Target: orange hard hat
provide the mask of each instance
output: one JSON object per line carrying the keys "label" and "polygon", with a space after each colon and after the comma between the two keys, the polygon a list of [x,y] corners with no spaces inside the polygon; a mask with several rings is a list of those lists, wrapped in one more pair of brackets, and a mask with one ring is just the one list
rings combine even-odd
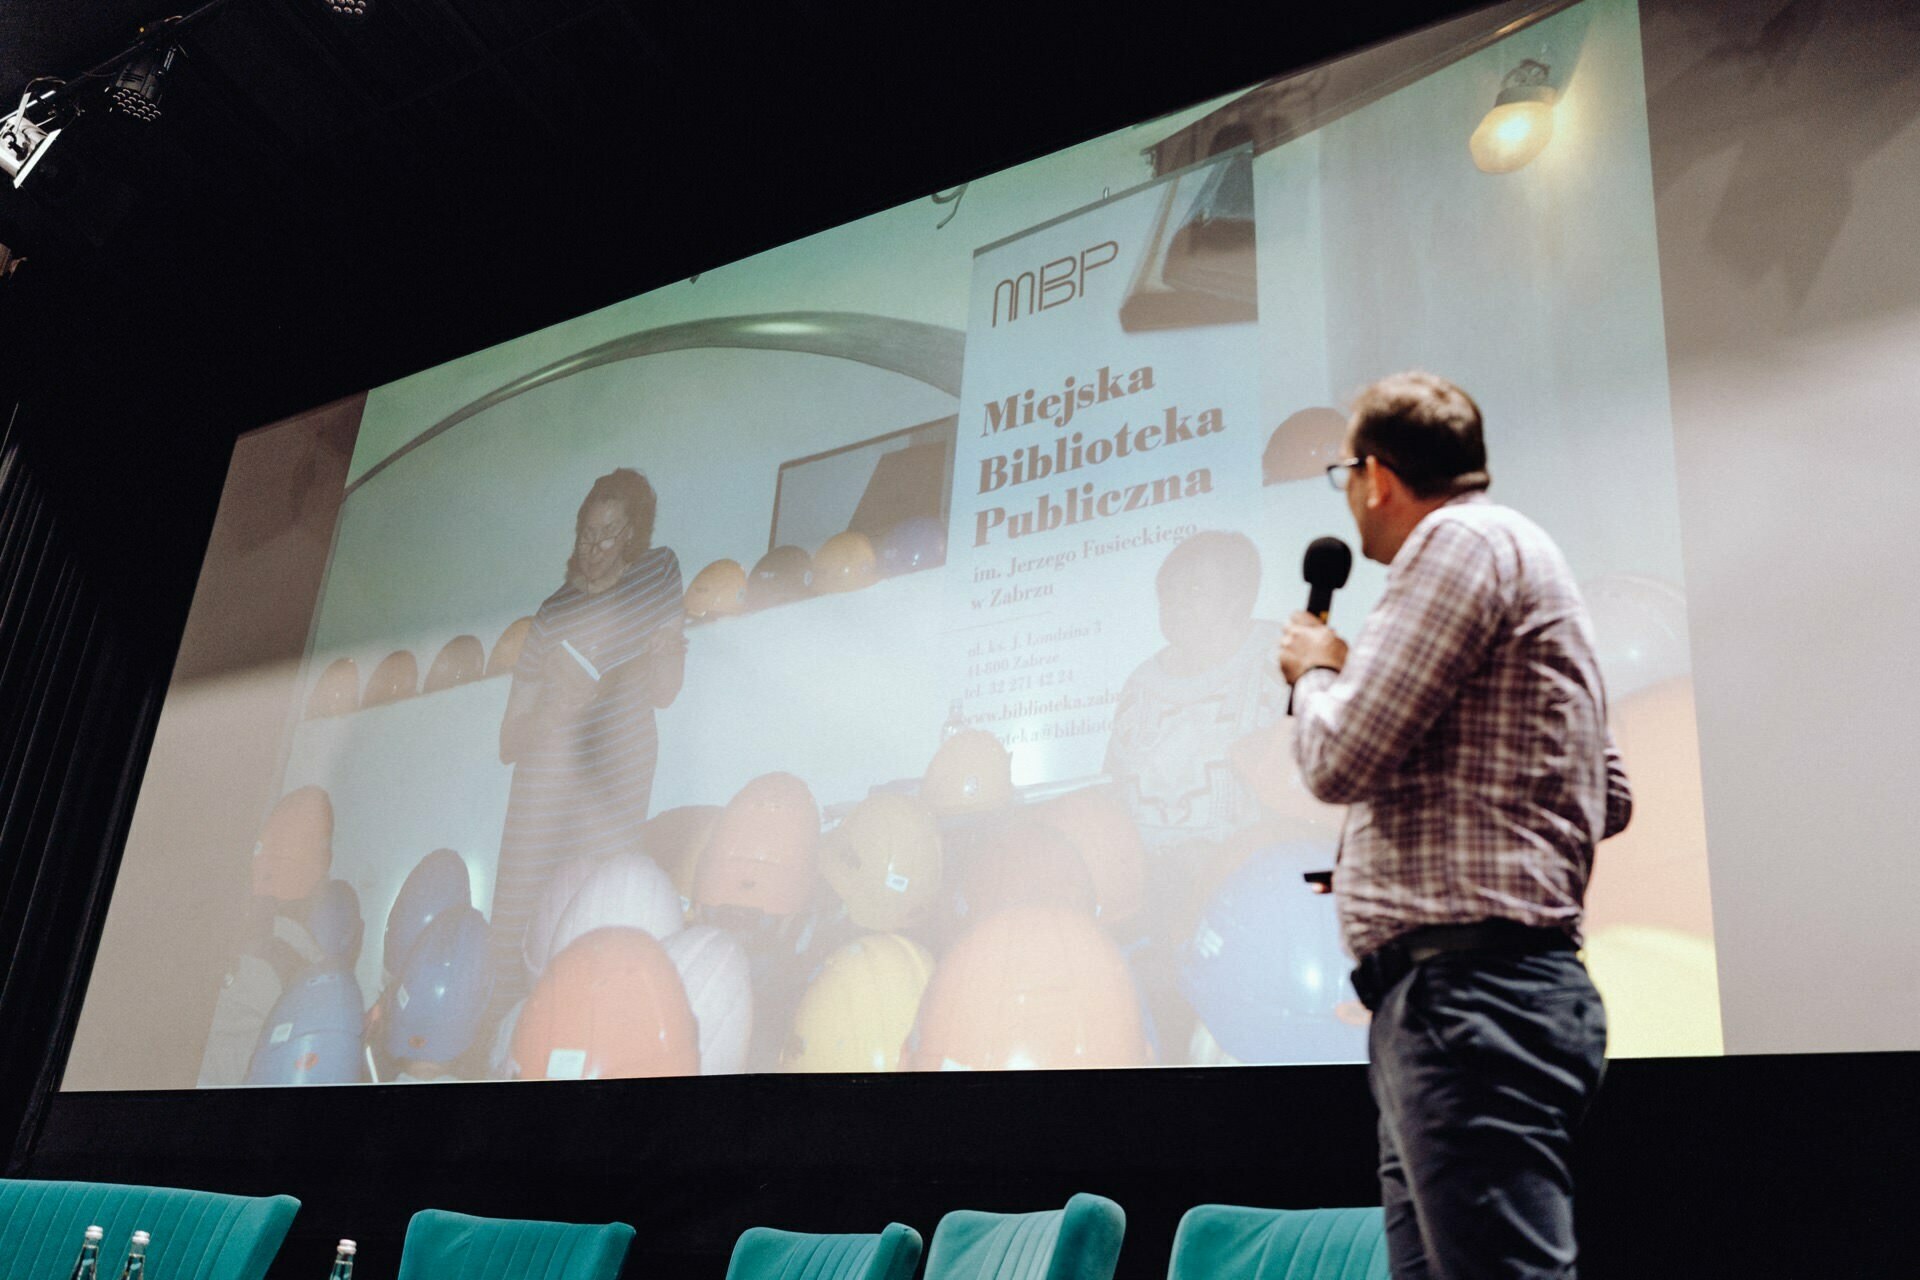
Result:
{"label": "orange hard hat", "polygon": [[1033,817],[1065,836],[1076,848],[1091,874],[1100,921],[1109,924],[1125,923],[1137,916],[1144,906],[1146,854],[1140,834],[1117,787],[1106,785],[1079,789],[1046,802],[1034,809]]}
{"label": "orange hard hat", "polygon": [[985,918],[964,935],[939,963],[923,998],[918,1021],[903,1056],[903,1067],[916,1070],[1126,1067],[1145,1065],[1150,1059],[1137,992],[1122,954],[1088,915],[1060,908],[1019,907]]}
{"label": "orange hard hat", "polygon": [[369,679],[362,700],[362,707],[371,707],[415,697],[419,689],[419,673],[417,660],[411,651],[403,649],[392,652],[378,664]]}
{"label": "orange hard hat", "polygon": [[349,714],[358,709],[360,702],[360,690],[357,664],[351,657],[343,657],[329,663],[311,690],[305,709],[306,718],[323,718]]}
{"label": "orange hard hat", "polygon": [[526,1079],[598,1079],[698,1074],[699,1048],[696,1024],[678,972],[662,944],[641,929],[611,927],[588,933],[555,955],[522,1009],[513,1037],[512,1056]]}
{"label": "orange hard hat", "polygon": [[518,661],[533,620],[531,617],[521,617],[506,627],[496,642],[486,665],[485,673],[487,677],[511,674]]}
{"label": "orange hard hat", "polygon": [[486,658],[485,649],[477,637],[470,635],[459,635],[447,642],[431,664],[424,685],[423,692],[431,693],[480,679],[485,674]]}
{"label": "orange hard hat", "polygon": [[1097,913],[1097,893],[1091,873],[1078,848],[1057,829],[1025,817],[994,831],[965,861],[960,877],[959,912],[971,922],[1012,908],[1038,906],[1068,909],[1091,918]]}
{"label": "orange hard hat", "polygon": [[1263,485],[1271,485],[1296,480],[1321,478],[1326,467],[1343,460],[1347,420],[1340,410],[1318,407],[1299,410],[1287,418],[1273,431],[1264,449],[1262,463]]}
{"label": "orange hard hat", "polygon": [[1010,755],[994,734],[977,728],[959,731],[941,744],[927,767],[919,795],[935,813],[943,815],[985,811],[1004,807],[1013,800]]}
{"label": "orange hard hat", "polygon": [[718,818],[695,873],[693,900],[701,906],[753,908],[772,917],[800,912],[810,899],[818,864],[820,821],[818,806],[806,784],[792,774],[775,772],[754,779],[729,801]]}
{"label": "orange hard hat", "polygon": [[821,873],[845,902],[849,919],[860,928],[886,932],[907,926],[923,915],[939,890],[942,871],[941,839],[931,812],[916,799],[883,791],[865,798],[822,842]]}
{"label": "orange hard hat", "polygon": [[697,619],[741,614],[746,608],[747,575],[744,568],[735,560],[723,558],[712,562],[695,575],[683,594],[683,609],[689,617]]}
{"label": "orange hard hat", "polygon": [[827,540],[814,555],[812,589],[817,593],[830,593],[857,590],[872,584],[878,578],[878,556],[872,541],[865,534],[850,531],[837,534]]}
{"label": "orange hard hat", "polygon": [[1712,911],[1708,880],[1707,842],[1701,786],[1701,765],[1691,677],[1657,683],[1612,705],[1611,726],[1633,794],[1633,812],[1627,829],[1599,847],[1584,906],[1589,932],[1618,925],[1656,926],[1706,938],[1712,935]]}
{"label": "orange hard hat", "polygon": [[285,794],[275,805],[262,825],[251,864],[252,893],[282,901],[303,901],[327,878],[331,868],[331,844],[334,822],[330,797],[323,788],[307,785]]}

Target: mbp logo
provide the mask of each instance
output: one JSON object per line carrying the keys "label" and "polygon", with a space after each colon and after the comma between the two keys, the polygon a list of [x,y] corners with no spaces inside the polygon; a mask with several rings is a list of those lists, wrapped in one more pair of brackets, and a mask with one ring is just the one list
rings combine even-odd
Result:
{"label": "mbp logo", "polygon": [[1026,315],[1062,305],[1086,294],[1088,273],[1114,261],[1118,255],[1118,243],[1110,240],[1084,248],[1077,256],[1063,257],[1046,263],[1036,271],[1027,271],[999,281],[994,289],[992,327],[998,327],[1003,293],[1006,299],[1006,317],[1010,323],[1022,317],[1023,288]]}

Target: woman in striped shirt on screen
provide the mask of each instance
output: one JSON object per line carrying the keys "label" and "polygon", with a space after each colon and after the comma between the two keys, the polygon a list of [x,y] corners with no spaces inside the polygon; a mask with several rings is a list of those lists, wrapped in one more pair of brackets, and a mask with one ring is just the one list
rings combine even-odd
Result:
{"label": "woman in striped shirt on screen", "polygon": [[672,703],[681,686],[685,656],[681,571],[673,550],[650,545],[657,499],[644,475],[623,467],[596,480],[577,514],[575,547],[566,567],[566,584],[539,607],[516,665],[500,737],[501,760],[515,766],[492,905],[496,1009],[526,993],[522,940],[529,919],[554,868],[578,856],[597,857],[635,848],[637,834],[648,815],[658,747],[654,711]]}

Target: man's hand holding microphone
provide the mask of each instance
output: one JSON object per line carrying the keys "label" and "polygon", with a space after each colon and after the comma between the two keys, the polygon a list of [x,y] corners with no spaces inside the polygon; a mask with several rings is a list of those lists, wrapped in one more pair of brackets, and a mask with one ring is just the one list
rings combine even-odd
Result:
{"label": "man's hand holding microphone", "polygon": [[1352,565],[1351,550],[1340,538],[1322,537],[1310,544],[1303,560],[1303,576],[1311,588],[1306,609],[1291,616],[1283,633],[1277,656],[1280,673],[1290,686],[1307,671],[1318,667],[1338,672],[1344,667],[1349,646],[1327,623],[1334,591],[1346,584]]}

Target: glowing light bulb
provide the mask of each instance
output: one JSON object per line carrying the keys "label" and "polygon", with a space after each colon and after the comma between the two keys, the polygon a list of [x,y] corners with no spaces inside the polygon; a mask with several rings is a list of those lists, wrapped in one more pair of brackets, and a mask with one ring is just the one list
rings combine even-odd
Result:
{"label": "glowing light bulb", "polygon": [[1521,168],[1538,156],[1551,140],[1553,128],[1552,105],[1544,102],[1515,102],[1496,106],[1488,112],[1470,138],[1469,148],[1476,167],[1487,173],[1507,173]]}
{"label": "glowing light bulb", "polygon": [[1548,67],[1529,59],[1514,69],[1506,78],[1492,108],[1475,129],[1469,141],[1469,149],[1476,167],[1487,173],[1508,173],[1527,165],[1552,141],[1554,90],[1547,84]]}

